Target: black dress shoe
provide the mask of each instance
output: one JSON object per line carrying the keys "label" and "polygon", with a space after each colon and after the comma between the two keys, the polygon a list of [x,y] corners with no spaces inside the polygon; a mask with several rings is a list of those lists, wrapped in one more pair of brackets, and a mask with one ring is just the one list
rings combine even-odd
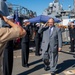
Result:
{"label": "black dress shoe", "polygon": [[51,75],[55,75],[55,73],[51,73]]}
{"label": "black dress shoe", "polygon": [[27,64],[24,66],[28,68],[29,66],[29,64]]}
{"label": "black dress shoe", "polygon": [[23,67],[29,68],[29,64],[25,64]]}
{"label": "black dress shoe", "polygon": [[35,54],[36,56],[40,56],[42,54]]}
{"label": "black dress shoe", "polygon": [[50,67],[49,66],[45,66],[44,69],[46,71],[50,70]]}
{"label": "black dress shoe", "polygon": [[75,52],[73,51],[68,51],[71,52]]}
{"label": "black dress shoe", "polygon": [[72,56],[75,58],[75,55]]}

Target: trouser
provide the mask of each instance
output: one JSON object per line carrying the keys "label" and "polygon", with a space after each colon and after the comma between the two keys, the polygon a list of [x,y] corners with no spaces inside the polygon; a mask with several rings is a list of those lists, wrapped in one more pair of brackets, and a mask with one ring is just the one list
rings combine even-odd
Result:
{"label": "trouser", "polygon": [[[52,50],[48,50],[49,55],[49,59],[50,65],[49,63],[50,68],[50,72],[55,72],[56,70],[58,59],[58,52],[57,51],[55,52],[50,51]],[[42,57],[44,57],[44,55],[45,51],[42,51]],[[49,65],[44,64],[45,66],[45,67]]]}
{"label": "trouser", "polygon": [[50,72],[55,72],[56,70],[58,59],[58,53],[53,52],[55,53],[51,52],[50,52],[49,57],[50,57],[49,62],[50,60]]}
{"label": "trouser", "polygon": [[26,66],[24,65],[28,63],[29,55],[29,42],[23,42],[21,43],[22,53],[22,66]]}
{"label": "trouser", "polygon": [[0,75],[3,75],[3,62],[2,61],[3,57],[1,55],[0,58]]}
{"label": "trouser", "polygon": [[71,39],[70,43],[71,41],[71,52],[74,52],[74,45],[75,39],[73,40]]}
{"label": "trouser", "polygon": [[36,47],[35,54],[38,55],[40,54],[40,40],[39,39],[35,39],[35,43]]}
{"label": "trouser", "polygon": [[8,42],[6,46],[4,51],[3,64],[3,71],[4,75],[12,75],[13,62],[13,40],[12,40]]}

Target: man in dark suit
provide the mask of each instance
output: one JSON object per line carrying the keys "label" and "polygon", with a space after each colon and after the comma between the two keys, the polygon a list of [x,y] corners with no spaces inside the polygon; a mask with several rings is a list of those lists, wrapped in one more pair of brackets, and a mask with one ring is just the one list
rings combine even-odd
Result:
{"label": "man in dark suit", "polygon": [[[38,32],[41,33],[43,32],[42,45],[41,43],[42,55],[44,58],[44,53],[48,50],[49,57],[50,65],[50,69],[51,75],[55,75],[56,68],[58,59],[58,51],[61,51],[62,47],[62,36],[61,29],[55,26],[54,23],[54,19],[52,18],[48,20],[47,25],[48,26],[41,27]],[[46,64],[45,66],[45,70],[47,68]]]}
{"label": "man in dark suit", "polygon": [[[3,62],[3,67],[4,75],[11,75],[12,74],[13,62],[13,40],[9,40],[11,41],[8,41],[4,51],[4,55]],[[12,20],[10,21],[14,22],[13,17],[14,16],[7,16],[7,19]],[[9,25],[5,26],[10,28],[10,26]]]}
{"label": "man in dark suit", "polygon": [[68,29],[69,27],[69,32],[70,38],[71,48],[70,52],[74,52],[75,39],[75,26],[74,22],[70,22],[72,23],[69,23]]}
{"label": "man in dark suit", "polygon": [[21,46],[22,50],[22,66],[25,67],[29,67],[28,61],[29,57],[29,45],[30,37],[29,39],[30,31],[29,26],[30,22],[26,19],[24,20],[23,21],[23,27],[26,31],[27,32],[26,36],[22,38]]}

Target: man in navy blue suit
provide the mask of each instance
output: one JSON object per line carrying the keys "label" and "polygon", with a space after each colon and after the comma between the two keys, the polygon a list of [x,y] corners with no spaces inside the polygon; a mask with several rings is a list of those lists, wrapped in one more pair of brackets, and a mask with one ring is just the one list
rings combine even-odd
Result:
{"label": "man in navy blue suit", "polygon": [[22,50],[22,66],[25,67],[29,67],[28,61],[29,57],[29,47],[30,35],[30,30],[29,26],[30,22],[26,19],[24,20],[23,21],[23,27],[26,31],[27,32],[25,37],[22,38],[21,46]]}

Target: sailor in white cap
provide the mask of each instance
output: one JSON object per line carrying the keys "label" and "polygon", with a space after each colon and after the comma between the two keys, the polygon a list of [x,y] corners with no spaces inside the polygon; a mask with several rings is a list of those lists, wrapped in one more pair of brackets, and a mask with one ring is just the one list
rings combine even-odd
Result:
{"label": "sailor in white cap", "polygon": [[24,19],[23,22],[24,23],[29,22],[29,20],[28,19]]}
{"label": "sailor in white cap", "polygon": [[41,24],[40,23],[36,23],[36,26],[39,27],[40,27]]}
{"label": "sailor in white cap", "polygon": [[[11,75],[12,74],[13,62],[13,40],[11,40],[7,42],[4,52],[3,63],[3,71],[4,75]],[[14,22],[13,17],[14,16],[10,15],[6,17],[7,19],[13,22]],[[12,28],[8,25],[5,26],[10,28]]]}
{"label": "sailor in white cap", "polygon": [[35,30],[35,38],[34,39],[36,48],[35,53],[36,56],[40,56],[40,49],[41,41],[41,37],[39,33],[38,32],[38,31],[40,27],[40,23],[36,23]]}
{"label": "sailor in white cap", "polygon": [[29,67],[28,61],[29,59],[29,45],[30,37],[29,39],[30,35],[30,26],[29,28],[30,23],[28,19],[24,19],[23,22],[23,27],[26,31],[27,32],[26,36],[22,38],[21,46],[22,50],[22,66],[25,67]]}
{"label": "sailor in white cap", "polygon": [[7,15],[7,19],[12,20],[13,20],[14,17],[11,15],[9,15],[8,17]]}

